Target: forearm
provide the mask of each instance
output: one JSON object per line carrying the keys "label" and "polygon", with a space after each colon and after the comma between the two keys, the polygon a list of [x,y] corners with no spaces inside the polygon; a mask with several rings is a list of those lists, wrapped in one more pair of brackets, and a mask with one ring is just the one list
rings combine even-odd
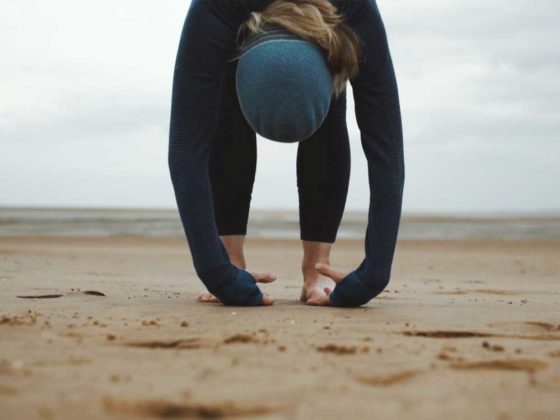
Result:
{"label": "forearm", "polygon": [[249,306],[258,305],[262,302],[262,294],[256,285],[255,279],[246,271],[233,265],[230,261],[228,254],[216,231],[211,203],[206,197],[210,190],[207,177],[185,170],[183,166],[177,163],[171,147],[170,158],[170,171],[181,219],[188,242],[194,267],[198,275],[208,290],[221,300],[224,304]]}

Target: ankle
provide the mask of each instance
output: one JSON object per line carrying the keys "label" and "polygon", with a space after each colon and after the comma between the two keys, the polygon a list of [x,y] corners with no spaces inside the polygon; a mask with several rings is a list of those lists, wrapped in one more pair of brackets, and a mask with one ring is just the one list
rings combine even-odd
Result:
{"label": "ankle", "polygon": [[245,235],[221,235],[220,237],[227,251],[229,257],[232,263],[238,267],[245,269],[246,265],[244,254],[244,245]]}
{"label": "ankle", "polygon": [[243,254],[236,254],[230,253],[229,255],[231,262],[235,265],[240,268],[246,269],[246,263],[245,258]]}
{"label": "ankle", "polygon": [[321,276],[315,267],[315,263],[321,263],[325,264],[330,265],[330,259],[327,257],[323,258],[318,258],[310,260],[304,260],[301,267],[304,278],[315,278]]}

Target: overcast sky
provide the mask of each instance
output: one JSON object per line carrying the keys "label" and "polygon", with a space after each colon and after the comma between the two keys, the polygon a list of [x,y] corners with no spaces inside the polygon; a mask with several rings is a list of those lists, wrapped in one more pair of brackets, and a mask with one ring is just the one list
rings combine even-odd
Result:
{"label": "overcast sky", "polygon": [[[167,165],[167,145],[173,68],[179,37],[190,1],[133,0],[82,2],[67,0],[0,0],[0,205],[50,206],[175,207],[175,202]],[[403,116],[406,173],[404,211],[448,213],[560,211],[560,2],[556,0],[377,0],[385,22],[398,79]],[[252,201],[253,208],[298,208],[295,161],[297,144],[281,144],[258,137],[258,171]],[[346,209],[367,210],[369,199],[366,162],[361,147],[349,83],[347,120],[352,148],[352,174]]]}

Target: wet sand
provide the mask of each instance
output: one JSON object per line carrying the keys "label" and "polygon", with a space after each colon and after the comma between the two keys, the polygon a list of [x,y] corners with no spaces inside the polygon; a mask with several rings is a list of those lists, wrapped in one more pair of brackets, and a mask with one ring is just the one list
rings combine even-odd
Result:
{"label": "wet sand", "polygon": [[[558,418],[560,407],[560,241],[529,241],[467,240],[445,241],[400,240],[396,249],[392,280],[387,290],[362,309],[311,308],[296,301],[300,291],[300,242],[291,240],[247,239],[248,269],[275,271],[280,279],[262,288],[278,298],[273,307],[245,308],[196,303],[196,295],[204,289],[194,273],[184,239],[131,236],[98,237],[0,236],[0,418],[53,418],[62,419],[141,416],[154,417],[248,417],[278,419],[341,418],[488,418],[497,419]],[[362,240],[339,240],[334,247],[332,262],[336,268],[351,270],[363,259]]]}

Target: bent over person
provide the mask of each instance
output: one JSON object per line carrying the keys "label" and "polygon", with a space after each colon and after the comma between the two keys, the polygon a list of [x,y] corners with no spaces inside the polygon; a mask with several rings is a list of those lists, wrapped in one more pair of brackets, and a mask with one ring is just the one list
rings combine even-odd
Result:
{"label": "bent over person", "polygon": [[[298,142],[297,168],[300,222],[304,253],[302,265],[304,283],[300,299],[309,304],[353,307],[363,305],[379,294],[389,282],[401,213],[404,178],[403,136],[397,84],[384,26],[375,0],[192,0],[181,35],[174,72],[169,140],[169,167],[179,211],[196,272],[210,293],[201,295],[201,301],[220,301],[227,305],[264,305],[273,303],[272,297],[261,292],[256,283],[274,281],[274,274],[248,271],[245,266],[243,248],[256,165],[256,132],[268,139],[281,142]],[[357,268],[348,273],[329,267],[329,255],[344,211],[350,171],[350,154],[346,124],[346,80],[351,82],[362,147],[368,162],[370,199],[363,260]]]}

